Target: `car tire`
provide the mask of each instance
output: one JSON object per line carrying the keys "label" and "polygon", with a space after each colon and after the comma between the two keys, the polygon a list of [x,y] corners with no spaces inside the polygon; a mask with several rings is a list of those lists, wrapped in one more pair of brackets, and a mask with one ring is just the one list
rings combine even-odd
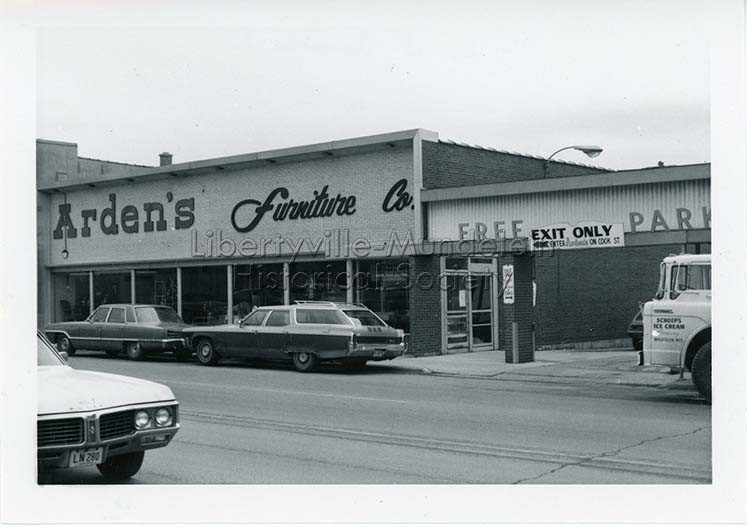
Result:
{"label": "car tire", "polygon": [[312,353],[303,351],[305,352],[298,352],[293,354],[293,364],[296,370],[300,372],[306,373],[311,372],[316,368],[319,362],[317,356]]}
{"label": "car tire", "polygon": [[130,360],[139,361],[143,359],[145,354],[144,350],[139,342],[125,342],[125,348],[127,355]]}
{"label": "car tire", "polygon": [[709,402],[711,401],[711,390],[712,382],[711,375],[712,371],[711,367],[712,363],[711,354],[711,342],[708,342],[699,349],[694,358],[691,366],[692,380],[694,384],[702,396]]}
{"label": "car tire", "polygon": [[643,338],[641,335],[640,337],[636,336],[631,338],[632,342],[633,349],[636,351],[641,351],[643,348]]}
{"label": "car tire", "polygon": [[219,359],[219,355],[215,349],[213,342],[209,339],[205,338],[198,341],[195,347],[198,360],[200,364],[212,366],[217,365]]}
{"label": "car tire", "polygon": [[75,355],[75,349],[69,339],[66,335],[59,335],[56,340],[56,344],[58,352],[66,352],[70,356]]}
{"label": "car tire", "polygon": [[130,478],[138,472],[142,465],[144,457],[144,451],[139,451],[110,457],[102,463],[97,465],[97,468],[104,477],[110,480],[121,480]]}
{"label": "car tire", "polygon": [[177,361],[180,362],[185,362],[190,360],[192,356],[192,352],[190,350],[186,349],[179,349],[174,352],[174,356]]}

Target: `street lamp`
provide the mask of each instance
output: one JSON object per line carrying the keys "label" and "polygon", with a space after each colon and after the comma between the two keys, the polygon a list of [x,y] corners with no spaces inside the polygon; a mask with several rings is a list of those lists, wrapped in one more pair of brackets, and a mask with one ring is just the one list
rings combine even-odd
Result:
{"label": "street lamp", "polygon": [[577,150],[582,152],[592,159],[600,155],[604,151],[601,147],[593,145],[574,145],[561,148],[550,155],[545,161],[543,174],[546,178],[551,159],[557,154],[563,151],[571,149]]}

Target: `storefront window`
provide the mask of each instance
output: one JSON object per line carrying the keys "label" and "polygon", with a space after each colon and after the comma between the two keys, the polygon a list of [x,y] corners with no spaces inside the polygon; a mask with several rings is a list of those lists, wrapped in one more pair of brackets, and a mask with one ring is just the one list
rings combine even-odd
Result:
{"label": "storefront window", "polygon": [[391,326],[409,332],[409,268],[407,260],[376,260],[374,261],[360,261],[355,275],[356,293],[356,302],[362,303],[375,312]]}
{"label": "storefront window", "polygon": [[226,315],[227,309],[227,266],[204,266],[200,267],[182,267],[182,317],[187,324],[206,325],[223,324],[227,323]]}
{"label": "storefront window", "polygon": [[253,264],[251,265],[234,265],[233,270],[233,316],[235,322],[252,312],[253,308],[269,305],[280,305],[284,304],[283,273],[283,264]]}
{"label": "storefront window", "polygon": [[94,307],[104,304],[121,303],[132,303],[131,290],[131,275],[130,271],[119,272],[94,272]]}
{"label": "storefront window", "polygon": [[341,302],[345,302],[347,298],[348,279],[345,261],[322,262],[300,262],[291,264],[289,280],[290,286],[290,301],[301,300],[307,300]]}
{"label": "storefront window", "polygon": [[54,311],[53,320],[57,322],[76,321],[85,320],[91,312],[90,303],[89,272],[82,272],[80,273],[53,273],[53,280]]}
{"label": "storefront window", "polygon": [[169,306],[177,311],[177,285],[176,268],[169,269],[139,270],[135,271],[136,291],[135,303],[162,305]]}

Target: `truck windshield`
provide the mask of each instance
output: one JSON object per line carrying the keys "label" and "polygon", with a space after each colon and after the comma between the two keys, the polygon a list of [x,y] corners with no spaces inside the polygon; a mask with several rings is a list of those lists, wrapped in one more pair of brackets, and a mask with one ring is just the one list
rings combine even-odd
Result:
{"label": "truck windshield", "polygon": [[664,298],[665,292],[666,266],[665,263],[662,262],[660,265],[660,278],[658,288],[655,297],[658,301]]}

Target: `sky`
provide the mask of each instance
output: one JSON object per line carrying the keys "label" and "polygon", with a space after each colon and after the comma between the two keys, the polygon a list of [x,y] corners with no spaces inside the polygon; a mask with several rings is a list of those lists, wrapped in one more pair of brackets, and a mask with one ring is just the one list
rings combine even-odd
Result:
{"label": "sky", "polygon": [[80,156],[157,166],[159,152],[170,151],[181,162],[416,128],[434,130],[443,139],[542,156],[568,145],[595,144],[605,151],[593,161],[577,151],[566,151],[558,158],[618,169],[705,162],[709,161],[709,54],[705,3],[692,1],[622,2],[575,1],[475,2],[218,2],[219,9],[207,9],[205,3],[161,4],[129,4],[143,9],[123,10],[121,3],[102,4],[92,15],[89,1],[48,9],[37,33],[37,137],[78,143]]}

